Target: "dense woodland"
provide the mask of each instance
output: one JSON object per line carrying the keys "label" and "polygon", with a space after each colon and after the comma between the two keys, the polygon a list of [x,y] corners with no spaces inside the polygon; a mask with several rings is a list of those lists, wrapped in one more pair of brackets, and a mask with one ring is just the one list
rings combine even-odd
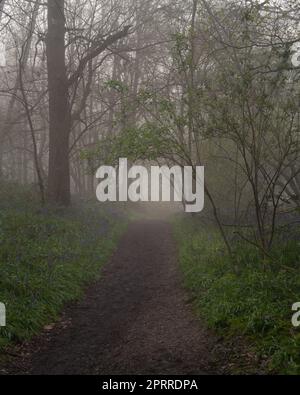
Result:
{"label": "dense woodland", "polygon": [[205,1],[175,2],[53,1],[48,4],[32,1],[1,1],[1,29],[3,60],[1,71],[1,179],[34,185],[39,192],[42,205],[47,201],[65,205],[70,205],[71,194],[93,194],[95,186],[94,172],[97,165],[110,162],[121,155],[133,159],[156,160],[162,163],[185,165],[205,165],[207,172],[206,195],[228,248],[230,247],[219,217],[223,212],[229,216],[231,225],[251,223],[255,228],[255,242],[266,254],[270,248],[280,213],[293,211],[299,207],[299,70],[292,62],[299,38],[299,9],[296,1],[277,2],[241,1],[209,2]]}
{"label": "dense woodland", "polygon": [[[205,166],[205,210],[174,225],[181,251],[181,259],[189,288],[204,301],[197,304],[201,313],[205,312],[211,327],[242,332],[259,340],[258,348],[268,363],[272,355],[272,368],[293,373],[300,370],[300,334],[290,326],[291,306],[300,299],[299,248],[300,166],[300,5],[298,0],[17,0],[1,0],[0,5],[0,181],[2,188],[0,204],[5,218],[6,200],[14,200],[17,194],[25,193],[23,200],[33,199],[33,210],[49,210],[53,207],[73,207],[78,198],[95,198],[96,170],[102,164],[116,164],[120,157],[128,158],[133,163],[187,166]],[[9,242],[1,235],[2,259],[6,259]],[[245,300],[245,288],[254,300]],[[23,333],[4,336],[23,338]],[[24,227],[27,219],[22,217],[19,225]],[[5,228],[13,234],[16,226]],[[200,265],[204,258],[206,266]]]}

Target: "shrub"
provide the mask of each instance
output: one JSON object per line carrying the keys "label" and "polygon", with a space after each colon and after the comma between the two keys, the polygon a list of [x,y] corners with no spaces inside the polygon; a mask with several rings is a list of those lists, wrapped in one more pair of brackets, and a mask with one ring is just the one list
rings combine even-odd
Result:
{"label": "shrub", "polygon": [[300,247],[298,241],[277,244],[273,250],[274,262],[270,262],[268,268],[264,269],[261,256],[255,248],[243,242],[238,242],[234,247],[234,260],[228,256],[216,231],[212,229],[202,229],[189,220],[179,221],[174,225],[179,247],[180,262],[184,275],[186,285],[194,295],[196,310],[207,322],[210,327],[227,336],[234,336],[242,334],[255,343],[257,352],[270,358],[269,368],[277,372],[293,374],[300,373],[300,331],[292,327],[291,320],[292,313],[291,308],[292,304],[300,300],[300,273],[298,269],[300,253]]}

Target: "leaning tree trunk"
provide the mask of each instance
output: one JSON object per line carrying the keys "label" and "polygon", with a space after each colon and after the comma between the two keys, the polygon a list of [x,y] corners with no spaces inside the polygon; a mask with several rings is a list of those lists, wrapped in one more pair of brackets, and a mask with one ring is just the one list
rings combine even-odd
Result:
{"label": "leaning tree trunk", "polygon": [[65,0],[48,0],[48,24],[47,47],[48,88],[49,94],[49,162],[48,185],[48,198],[50,202],[61,205],[68,206],[70,203],[70,179],[69,156],[69,140],[71,125],[71,121],[68,94],[68,83],[65,60],[65,17],[64,13],[65,5]]}

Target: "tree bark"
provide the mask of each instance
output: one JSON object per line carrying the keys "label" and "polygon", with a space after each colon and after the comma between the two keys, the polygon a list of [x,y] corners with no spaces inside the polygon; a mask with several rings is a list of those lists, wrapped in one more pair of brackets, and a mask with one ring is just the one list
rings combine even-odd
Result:
{"label": "tree bark", "polygon": [[[48,83],[49,101],[49,162],[48,185],[48,200],[53,203],[65,206],[69,206],[71,202],[70,181],[69,143],[72,124],[71,106],[69,100],[69,90],[82,76],[87,65],[95,58],[116,42],[129,34],[130,26],[126,26],[121,30],[116,32],[99,42],[95,41],[92,45],[86,56],[81,59],[75,72],[68,78],[66,67],[65,38],[65,0],[48,0],[48,19],[47,50]],[[87,94],[82,105],[83,108],[88,95]]]}
{"label": "tree bark", "polygon": [[50,202],[65,206],[69,206],[71,201],[70,186],[69,143],[69,139],[71,126],[71,121],[68,94],[68,81],[65,60],[65,0],[59,0],[53,1],[48,0],[48,24],[47,47],[48,88],[49,94],[49,162],[48,185],[48,198]]}
{"label": "tree bark", "polygon": [[2,18],[2,17],[5,4],[6,0],[0,0],[0,22]]}

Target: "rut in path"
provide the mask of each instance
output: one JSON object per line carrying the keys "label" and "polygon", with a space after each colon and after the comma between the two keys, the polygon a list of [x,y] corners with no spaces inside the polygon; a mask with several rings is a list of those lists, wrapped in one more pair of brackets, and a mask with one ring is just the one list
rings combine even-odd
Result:
{"label": "rut in path", "polygon": [[211,373],[210,360],[212,342],[211,337],[194,316],[187,301],[188,297],[182,288],[182,283],[176,259],[176,253],[170,225],[161,221],[145,221],[132,223],[111,260],[104,268],[100,280],[88,289],[85,299],[69,307],[66,311],[71,320],[71,325],[62,330],[53,330],[48,341],[33,354],[30,373],[35,374],[200,374]]}

